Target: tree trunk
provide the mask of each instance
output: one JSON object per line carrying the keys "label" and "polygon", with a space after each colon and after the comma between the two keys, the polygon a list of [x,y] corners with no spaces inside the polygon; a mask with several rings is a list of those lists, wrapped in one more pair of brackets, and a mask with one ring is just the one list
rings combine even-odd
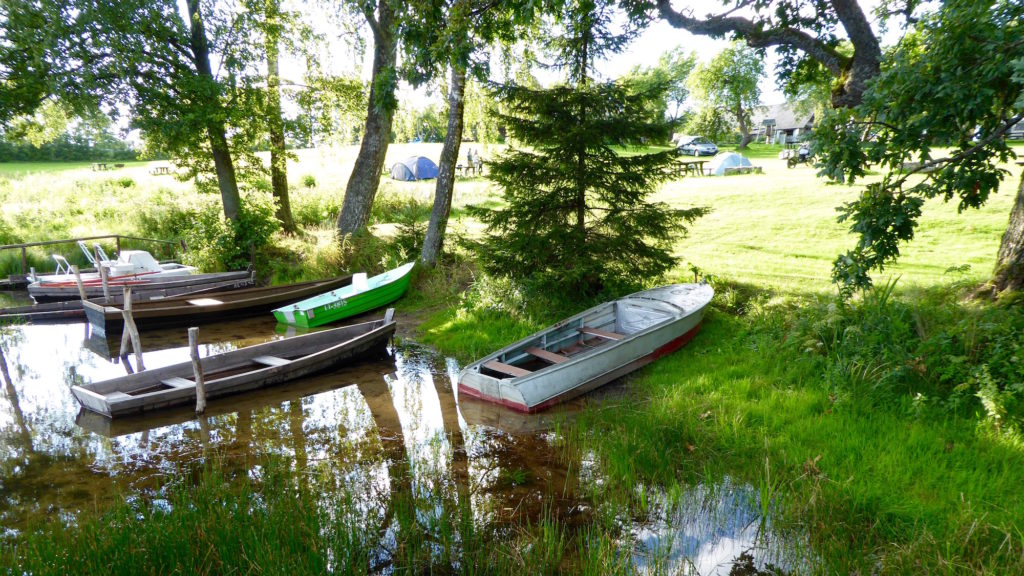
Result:
{"label": "tree trunk", "polygon": [[[272,190],[276,206],[276,216],[285,232],[294,233],[297,229],[291,212],[288,189],[286,147],[280,101],[279,54],[277,35],[268,33],[266,43],[268,78],[268,100],[270,159]],[[276,17],[276,11],[272,11],[268,2],[268,17]]]}
{"label": "tree trunk", "polygon": [[440,159],[439,172],[436,185],[434,202],[421,254],[421,260],[425,265],[434,266],[441,254],[452,201],[456,166],[459,154],[464,125],[464,96],[466,77],[466,69],[464,65],[455,63],[454,58],[451,67],[450,87],[448,97],[448,120],[447,131]]}
{"label": "tree trunk", "polygon": [[1024,175],[1022,175],[1013,209],[1010,214],[1008,226],[1002,238],[998,254],[996,267],[992,281],[993,286],[998,293],[1007,290],[1024,290]]}
{"label": "tree trunk", "polygon": [[736,109],[736,114],[738,125],[741,135],[741,140],[737,149],[741,150],[745,149],[752,139],[749,128],[749,119],[748,115],[741,105],[738,105]]}
{"label": "tree trunk", "polygon": [[341,235],[351,234],[365,227],[368,221],[374,198],[378,188],[388,144],[396,105],[394,94],[395,86],[396,46],[394,24],[394,15],[389,0],[378,0],[378,14],[376,20],[369,11],[365,15],[374,34],[374,57],[367,115],[360,150],[347,185],[342,208],[338,220],[338,230]]}
{"label": "tree trunk", "polygon": [[[228,219],[235,220],[238,216],[240,201],[235,171],[228,146],[224,124],[220,118],[211,116],[207,118],[207,131],[225,215]],[[215,87],[216,81],[212,73],[209,54],[209,48],[199,8],[199,0],[188,0],[190,35],[190,46],[198,75],[204,81]],[[214,94],[218,94],[220,90],[213,90]]]}

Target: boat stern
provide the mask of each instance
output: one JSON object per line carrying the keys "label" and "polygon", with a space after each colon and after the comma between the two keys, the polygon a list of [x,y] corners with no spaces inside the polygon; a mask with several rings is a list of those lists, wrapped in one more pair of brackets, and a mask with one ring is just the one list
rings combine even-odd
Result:
{"label": "boat stern", "polygon": [[531,409],[523,395],[516,386],[512,385],[512,381],[517,379],[501,379],[485,375],[480,372],[479,363],[469,366],[460,372],[458,386],[459,393],[502,405],[520,412],[530,412]]}

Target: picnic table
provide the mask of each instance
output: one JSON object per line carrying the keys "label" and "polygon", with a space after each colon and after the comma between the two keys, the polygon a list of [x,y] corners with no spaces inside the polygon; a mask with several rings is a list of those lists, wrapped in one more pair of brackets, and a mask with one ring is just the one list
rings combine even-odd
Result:
{"label": "picnic table", "polygon": [[166,175],[170,174],[170,168],[167,166],[156,166],[150,171],[152,175]]}
{"label": "picnic table", "polygon": [[97,162],[92,164],[92,170],[95,171],[104,171],[108,169],[108,165],[105,163],[101,163]]}
{"label": "picnic table", "polygon": [[688,175],[700,176],[704,175],[704,165],[708,162],[707,160],[693,159],[689,159],[685,160],[677,160],[676,169],[676,175],[681,177]]}

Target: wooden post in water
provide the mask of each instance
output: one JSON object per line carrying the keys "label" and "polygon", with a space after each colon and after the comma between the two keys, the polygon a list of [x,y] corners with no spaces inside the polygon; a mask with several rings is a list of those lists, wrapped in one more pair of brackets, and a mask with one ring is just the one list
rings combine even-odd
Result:
{"label": "wooden post in water", "polygon": [[136,359],[136,368],[138,372],[143,372],[145,368],[143,363],[141,341],[138,330],[133,318],[132,311],[131,286],[124,286],[124,307],[122,311],[123,323],[122,347],[126,343],[124,333],[127,333],[131,340],[132,346]]}
{"label": "wooden post in water", "polygon": [[105,303],[110,303],[111,299],[110,293],[109,280],[108,276],[109,274],[109,270],[103,263],[98,264],[101,281],[103,290],[104,298]]}
{"label": "wooden post in water", "polygon": [[196,414],[204,414],[206,407],[206,398],[205,381],[198,350],[198,327],[190,327],[188,330],[188,336],[190,352],[194,374],[194,378],[196,386]]}
{"label": "wooden post in water", "polygon": [[83,283],[82,282],[78,266],[76,265],[71,265],[71,270],[75,277],[75,279],[78,289],[81,300],[87,300],[87,298]]}

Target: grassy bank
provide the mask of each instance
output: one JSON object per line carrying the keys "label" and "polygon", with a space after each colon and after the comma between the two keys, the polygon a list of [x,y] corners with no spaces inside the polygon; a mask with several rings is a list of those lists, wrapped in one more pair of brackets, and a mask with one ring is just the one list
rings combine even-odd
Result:
{"label": "grassy bank", "polygon": [[[828,281],[832,259],[854,241],[834,219],[836,205],[854,198],[860,187],[825,185],[805,165],[789,170],[766,148],[754,155],[766,174],[719,178],[688,178],[668,184],[658,198],[679,206],[709,206],[713,209],[676,245],[681,262],[668,279],[691,282],[695,273],[715,285],[717,296],[700,335],[687,347],[628,378],[629,395],[588,411],[553,435],[562,458],[570,462],[592,461],[596,474],[580,486],[597,511],[585,525],[570,525],[560,514],[542,514],[514,525],[467,522],[456,495],[436,518],[437,504],[398,490],[390,501],[375,503],[398,517],[368,520],[352,512],[369,508],[358,493],[326,491],[321,498],[296,492],[290,470],[258,477],[211,473],[176,486],[167,506],[133,505],[87,514],[72,528],[51,524],[1,555],[0,565],[12,572],[102,571],[114,556],[118,567],[146,566],[150,572],[288,571],[295,565],[352,573],[374,572],[382,543],[395,543],[387,555],[397,573],[506,571],[600,573],[631,571],[624,561],[634,551],[627,520],[645,515],[651,493],[667,494],[731,482],[755,487],[758,507],[779,530],[808,545],[803,571],[827,574],[1011,574],[1024,572],[1024,445],[1020,436],[1024,415],[1024,312],[1018,302],[971,302],[964,294],[990,273],[1021,168],[1014,166],[1003,188],[984,209],[958,216],[955,207],[929,202],[916,240],[872,292],[842,306]],[[469,256],[456,249],[442,267],[419,275],[412,293],[399,304],[399,313],[418,319],[417,339],[466,362],[591,304],[568,295],[538,293],[482,274]],[[386,182],[376,209],[373,236],[339,246],[330,227],[342,190],[328,153],[306,161],[331,169],[295,168],[293,174],[316,174],[314,185],[296,187],[294,203],[307,232],[298,238],[275,236],[266,256],[276,279],[324,276],[350,265],[374,271],[414,255],[413,239],[425,220],[432,184]],[[468,203],[494,201],[485,181],[472,179],[458,182],[452,220],[456,236],[479,230],[461,209]],[[84,213],[67,221],[68,230],[93,229],[107,220]],[[180,199],[193,193],[167,185],[142,193]],[[71,188],[53,207],[67,206],[80,188]],[[29,231],[6,211],[9,229]],[[137,224],[110,216],[111,226]],[[24,199],[25,190],[7,190],[13,199]],[[411,148],[391,152],[396,159],[413,153]],[[318,470],[329,479],[338,471]]]}

